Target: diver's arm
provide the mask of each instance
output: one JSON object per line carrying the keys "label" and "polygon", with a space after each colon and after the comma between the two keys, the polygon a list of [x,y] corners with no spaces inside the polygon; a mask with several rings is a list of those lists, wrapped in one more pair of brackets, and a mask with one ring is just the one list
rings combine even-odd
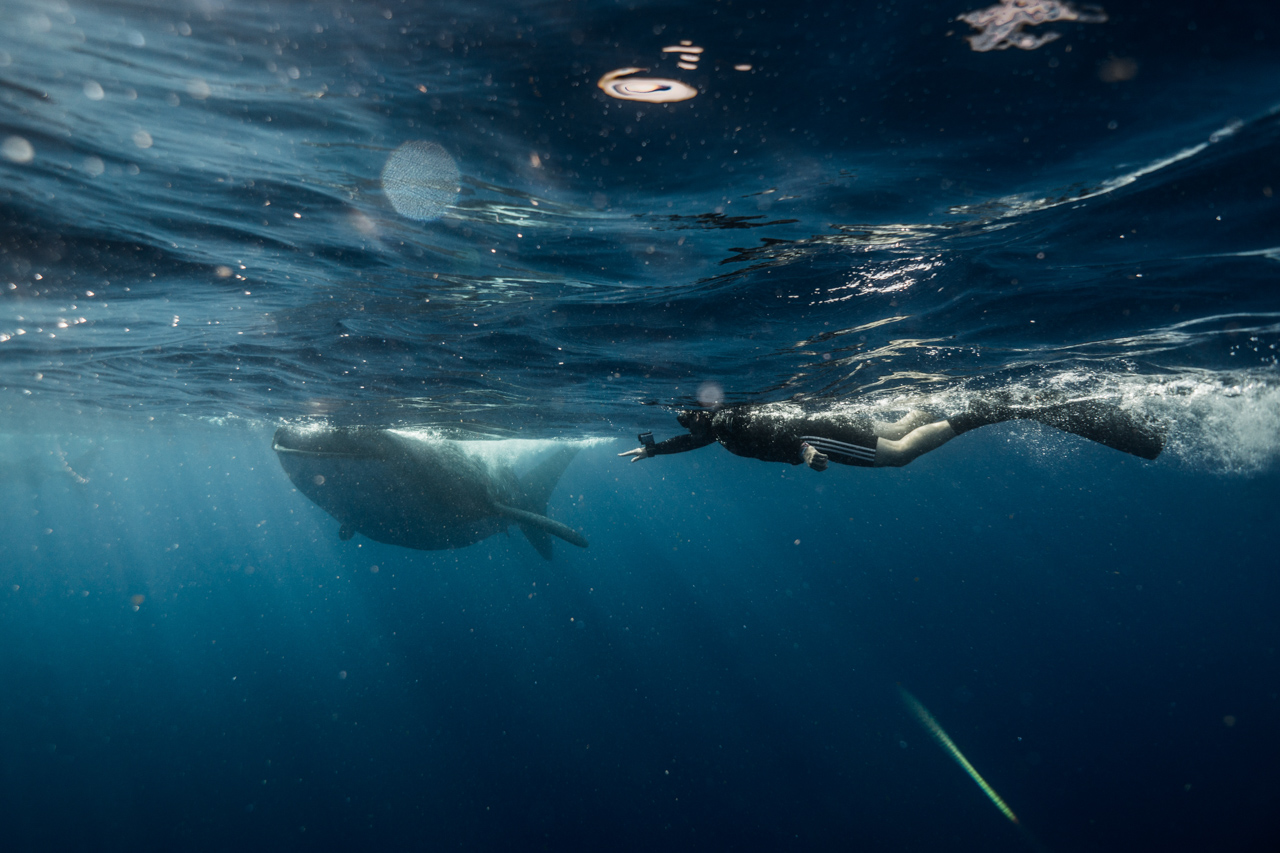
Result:
{"label": "diver's arm", "polygon": [[641,447],[618,454],[621,457],[631,457],[631,461],[635,462],[657,455],[664,455],[685,452],[703,447],[714,442],[714,436],[709,434],[701,437],[687,433],[656,443],[643,442]]}

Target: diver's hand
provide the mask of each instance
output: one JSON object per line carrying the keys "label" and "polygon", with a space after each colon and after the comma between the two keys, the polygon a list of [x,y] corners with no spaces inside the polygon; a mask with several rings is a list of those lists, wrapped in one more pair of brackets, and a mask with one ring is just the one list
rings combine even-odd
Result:
{"label": "diver's hand", "polygon": [[654,455],[650,451],[648,446],[642,446],[633,450],[617,454],[620,457],[632,457],[631,462],[636,462],[650,457]]}

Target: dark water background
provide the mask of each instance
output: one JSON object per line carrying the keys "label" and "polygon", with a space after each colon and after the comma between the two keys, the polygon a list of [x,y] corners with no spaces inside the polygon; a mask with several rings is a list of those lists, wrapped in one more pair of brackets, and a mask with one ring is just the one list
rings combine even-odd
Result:
{"label": "dark water background", "polygon": [[[1055,23],[1062,37],[1033,51],[972,52],[955,17],[979,4],[9,3],[0,8],[0,811],[15,848],[959,849],[992,850],[1275,849],[1280,795],[1277,588],[1280,298],[1280,14],[1272,4],[1108,3],[1106,23]],[[545,440],[586,440],[548,510],[592,541],[545,564],[517,534],[431,554],[336,537],[336,523],[294,491],[270,450],[274,425],[307,417],[522,438],[505,451],[525,468]],[[902,410],[921,403],[949,411],[990,386],[1107,395],[1168,425],[1169,450],[1152,464],[1030,424],[985,428],[899,470],[809,472],[736,458],[717,448],[631,466],[614,457],[641,428],[672,435],[671,405],[789,399]],[[401,215],[379,179],[390,153],[412,139],[436,143],[457,163],[461,189],[434,220]],[[1011,826],[903,707],[894,684],[911,689],[1039,841]],[[595,81],[626,66],[695,84],[696,98],[663,106],[610,99]],[[686,39],[705,50],[692,70],[662,49]]]}

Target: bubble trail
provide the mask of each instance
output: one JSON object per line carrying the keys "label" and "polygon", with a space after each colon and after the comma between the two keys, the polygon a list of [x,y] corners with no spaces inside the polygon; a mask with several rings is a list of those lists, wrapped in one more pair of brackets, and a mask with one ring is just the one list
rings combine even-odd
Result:
{"label": "bubble trail", "polygon": [[899,684],[898,689],[904,702],[911,711],[930,732],[938,742],[966,772],[1004,815],[1013,823],[1020,826],[1019,820],[1015,814],[1003,800],[979,774],[929,712],[917,699]]}

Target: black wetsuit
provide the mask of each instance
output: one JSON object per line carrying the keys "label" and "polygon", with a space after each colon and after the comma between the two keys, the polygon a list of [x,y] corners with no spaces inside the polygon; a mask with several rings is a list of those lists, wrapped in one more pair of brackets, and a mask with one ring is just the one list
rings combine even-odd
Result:
{"label": "black wetsuit", "polygon": [[648,450],[652,456],[689,451],[717,442],[736,455],[768,461],[802,464],[801,445],[806,442],[833,462],[866,467],[873,466],[877,440],[870,417],[845,413],[809,412],[793,403],[730,406],[714,411],[690,411],[680,413],[679,420],[690,432],[655,444]]}
{"label": "black wetsuit", "polygon": [[[717,442],[736,455],[768,461],[802,464],[801,447],[806,442],[832,462],[863,467],[875,465],[877,438],[871,417],[844,410],[811,411],[793,403],[732,405],[715,411],[693,410],[679,412],[678,420],[690,433],[649,446],[650,456],[684,452]],[[1165,426],[1139,413],[1127,411],[1111,400],[1092,398],[1063,400],[1044,395],[1030,402],[1017,402],[1007,393],[996,392],[971,400],[966,410],[946,419],[956,436],[979,427],[1016,419],[1033,420],[1145,459],[1157,459],[1165,445]]]}

